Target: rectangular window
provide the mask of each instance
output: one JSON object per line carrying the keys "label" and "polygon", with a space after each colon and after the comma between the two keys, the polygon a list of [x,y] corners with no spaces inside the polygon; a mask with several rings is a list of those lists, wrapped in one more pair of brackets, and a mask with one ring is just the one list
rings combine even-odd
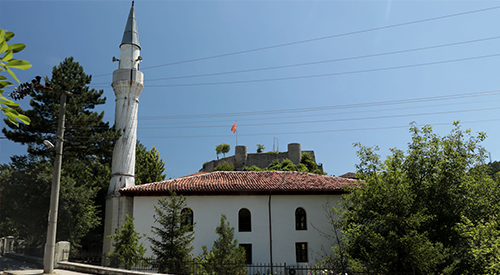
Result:
{"label": "rectangular window", "polygon": [[239,244],[241,245],[239,246],[244,248],[246,257],[245,264],[252,264],[252,244]]}
{"label": "rectangular window", "polygon": [[296,261],[297,263],[302,262],[308,262],[308,249],[307,242],[298,242],[300,243],[295,243],[296,251]]}

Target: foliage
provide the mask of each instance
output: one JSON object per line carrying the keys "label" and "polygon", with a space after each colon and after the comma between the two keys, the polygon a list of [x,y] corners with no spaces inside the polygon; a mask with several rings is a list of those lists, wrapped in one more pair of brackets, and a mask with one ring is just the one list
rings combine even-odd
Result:
{"label": "foliage", "polygon": [[[87,86],[91,81],[91,76],[86,74],[81,66],[70,57],[66,59],[57,66],[53,68],[51,80],[45,79],[54,90],[67,90],[76,95],[68,97],[66,109],[66,120],[64,140],[64,153],[62,161],[62,176],[73,180],[75,189],[84,196],[93,193],[93,197],[89,198],[89,203],[96,206],[96,210],[99,216],[96,220],[97,225],[103,219],[105,199],[110,177],[112,152],[114,141],[120,136],[103,120],[104,112],[94,112],[95,107],[105,103],[104,91],[91,89]],[[28,125],[20,125],[18,129],[10,124],[2,131],[8,139],[15,142],[28,145],[28,155],[41,157],[52,164],[55,156],[54,151],[43,144],[43,140],[48,140],[55,144],[57,131],[60,100],[60,95],[52,92],[38,91],[31,91],[30,109],[21,112],[32,119],[32,123]],[[90,245],[101,246],[103,228],[94,226],[82,242],[86,246]],[[27,189],[33,189],[34,182],[33,178],[24,177],[27,182],[23,182]],[[45,218],[47,212],[40,207],[36,207],[30,210]],[[87,209],[81,209],[81,213],[86,213]],[[32,177],[36,177],[35,171]],[[79,243],[72,243],[73,246]]]}
{"label": "foliage", "polygon": [[245,275],[247,274],[245,264],[245,252],[243,247],[238,247],[238,241],[234,239],[234,227],[231,227],[225,215],[221,215],[220,225],[216,227],[215,231],[219,237],[213,243],[211,251],[209,253],[206,246],[202,246],[203,252],[201,256],[203,259],[203,266],[208,274],[226,274]]}
{"label": "foliage", "polygon": [[221,163],[214,168],[214,171],[234,171],[235,169],[234,165],[232,164],[230,164],[224,161],[224,162]]}
{"label": "foliage", "polygon": [[261,144],[257,144],[256,147],[257,145],[257,151],[255,152],[259,153],[262,153],[265,148],[265,146]]}
{"label": "foliage", "polygon": [[155,223],[159,226],[152,226],[152,232],[156,234],[158,238],[148,238],[152,244],[151,248],[159,263],[161,273],[167,273],[171,272],[184,273],[188,272],[188,262],[193,258],[190,253],[193,249],[192,242],[194,239],[194,232],[191,224],[183,224],[183,221],[187,219],[188,212],[181,212],[186,206],[185,197],[181,196],[177,196],[174,192],[171,192],[170,197],[158,200],[158,206],[155,205],[155,212],[154,217]]}
{"label": "foliage", "polygon": [[217,157],[220,153],[224,153],[223,154],[225,158],[225,153],[228,153],[230,150],[230,145],[226,143],[222,143],[222,144],[217,145],[215,151],[216,149]]}
{"label": "foliage", "polygon": [[268,167],[264,169],[258,167],[254,165],[251,167],[244,167],[244,171],[289,171],[306,172],[318,174],[322,175],[326,175],[326,173],[322,172],[318,167],[316,163],[310,155],[305,151],[302,155],[300,163],[296,165],[289,159],[285,159],[280,163],[279,159],[274,159]]}
{"label": "foliage", "polygon": [[465,240],[467,254],[465,260],[469,266],[469,274],[500,274],[500,224],[498,221],[498,217],[486,221],[484,220],[480,220],[475,224],[465,217],[462,223],[458,224],[458,231]]}
{"label": "foliage", "polygon": [[120,230],[116,229],[115,235],[107,236],[113,240],[114,251],[108,254],[108,258],[112,267],[117,267],[124,266],[128,271],[133,267],[146,267],[148,262],[144,257],[146,249],[139,242],[141,238],[140,234],[135,231],[134,223],[134,219],[127,214],[127,221],[123,223]]}
{"label": "foliage", "polygon": [[[13,156],[10,164],[0,165],[0,175],[2,179],[0,190],[2,197],[0,201],[0,232],[6,236],[11,235],[24,239],[31,245],[38,245],[43,244],[46,238],[47,215],[49,207],[53,168],[52,164],[43,158],[31,156]],[[60,193],[58,219],[57,240],[69,241],[74,245],[78,245],[83,236],[98,225],[100,221],[97,208],[93,202],[97,193],[97,189],[84,186],[77,186],[76,181],[67,176],[62,176]]]}
{"label": "foliage", "polygon": [[319,169],[317,164],[314,160],[310,155],[309,153],[305,152],[303,152],[301,156],[301,160],[300,163],[305,165],[307,168],[308,172],[322,175],[326,175],[326,173],[325,173]]}
{"label": "foliage", "polygon": [[[0,72],[7,71],[19,84],[20,82],[11,68],[26,70],[30,68],[31,64],[27,61],[14,59],[12,55],[21,51],[25,48],[25,44],[7,44],[14,36],[14,32],[6,32],[2,29],[0,29],[0,56]],[[30,119],[26,116],[18,112],[19,105],[3,96],[4,88],[13,85],[4,75],[0,75],[0,103],[1,111],[7,116],[6,120],[17,127],[19,125],[17,120],[19,120],[28,126],[30,123]]]}
{"label": "foliage", "polygon": [[500,172],[500,162],[498,161],[493,161],[488,164],[489,170],[489,174],[490,176],[494,176],[496,173]]}
{"label": "foliage", "polygon": [[156,182],[164,180],[166,176],[164,173],[165,169],[165,162],[160,157],[159,153],[155,147],[153,146],[149,152],[143,144],[137,141],[136,150],[136,154],[135,175],[136,173],[135,184],[138,185],[148,183]]}
{"label": "foliage", "polygon": [[245,171],[264,171],[264,169],[260,168],[255,165],[254,165],[250,167],[246,167],[246,166],[242,169]]}
{"label": "foliage", "polygon": [[410,127],[412,139],[405,154],[402,150],[391,149],[392,154],[382,163],[375,149],[356,144],[360,161],[357,177],[364,181],[361,188],[353,188],[349,194],[345,195],[342,205],[345,210],[341,216],[343,231],[343,242],[352,272],[369,270],[380,273],[403,272],[418,274],[476,274],[466,259],[471,255],[465,246],[468,235],[457,229],[465,217],[474,224],[486,219],[496,216],[500,209],[500,200],[495,194],[499,189],[498,183],[487,176],[487,168],[484,164],[485,154],[479,143],[487,137],[481,132],[476,136],[472,136],[470,130],[462,131],[456,121],[455,127],[449,135],[441,137],[433,132],[430,126],[419,128],[414,125]]}

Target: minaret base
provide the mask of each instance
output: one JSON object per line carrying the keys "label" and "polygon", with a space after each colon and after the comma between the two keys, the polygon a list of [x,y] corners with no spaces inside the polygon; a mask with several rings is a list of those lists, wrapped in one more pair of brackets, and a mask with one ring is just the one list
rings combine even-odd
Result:
{"label": "minaret base", "polygon": [[133,197],[121,196],[109,196],[106,198],[105,215],[105,224],[104,228],[103,245],[103,256],[102,263],[105,267],[109,265],[109,261],[107,258],[108,254],[114,250],[112,240],[107,236],[114,235],[117,229],[121,229],[121,225],[126,221],[126,217],[127,213],[130,217],[133,217]]}

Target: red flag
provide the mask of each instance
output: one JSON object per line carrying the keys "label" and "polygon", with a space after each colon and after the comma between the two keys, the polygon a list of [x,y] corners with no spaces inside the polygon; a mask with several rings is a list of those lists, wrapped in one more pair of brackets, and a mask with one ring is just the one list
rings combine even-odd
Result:
{"label": "red flag", "polygon": [[231,130],[234,134],[236,132],[237,122],[235,122],[231,128]]}

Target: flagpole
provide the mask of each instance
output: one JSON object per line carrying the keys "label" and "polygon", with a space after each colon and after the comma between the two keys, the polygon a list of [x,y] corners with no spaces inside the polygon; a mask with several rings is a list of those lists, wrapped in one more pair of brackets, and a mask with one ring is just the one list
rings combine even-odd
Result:
{"label": "flagpole", "polygon": [[236,121],[231,128],[231,131],[236,134],[236,146],[238,146],[237,131],[237,121]]}

